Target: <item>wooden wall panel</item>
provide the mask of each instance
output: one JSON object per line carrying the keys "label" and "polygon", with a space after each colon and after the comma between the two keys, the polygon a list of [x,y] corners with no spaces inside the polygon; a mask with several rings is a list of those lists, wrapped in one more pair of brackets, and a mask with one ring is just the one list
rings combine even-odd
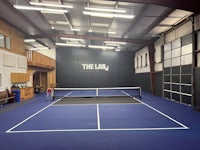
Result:
{"label": "wooden wall panel", "polygon": [[4,22],[0,19],[0,32],[8,36],[12,35],[11,34],[11,28],[8,24]]}
{"label": "wooden wall panel", "polygon": [[25,46],[24,39],[24,35],[16,29],[8,24],[2,20],[0,18],[0,33],[2,33],[9,37],[10,37],[11,41],[10,39],[11,44],[10,42],[11,45],[10,50],[4,49],[3,50],[11,51],[11,52],[21,55],[26,56]]}
{"label": "wooden wall panel", "polygon": [[25,50],[24,35],[13,28],[11,28],[11,51],[18,54],[25,56],[26,56]]}
{"label": "wooden wall panel", "polygon": [[55,69],[53,70],[49,72],[48,71],[47,77],[47,81],[48,79],[47,84],[48,82],[47,86],[50,87],[56,87],[56,73]]}

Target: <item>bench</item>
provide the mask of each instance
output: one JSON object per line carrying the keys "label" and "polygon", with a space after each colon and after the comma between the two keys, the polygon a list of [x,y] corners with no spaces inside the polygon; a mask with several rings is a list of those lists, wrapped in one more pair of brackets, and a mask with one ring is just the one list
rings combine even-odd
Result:
{"label": "bench", "polygon": [[15,96],[12,92],[11,94],[7,88],[5,91],[0,91],[0,104],[2,105],[6,103],[13,103],[14,101]]}

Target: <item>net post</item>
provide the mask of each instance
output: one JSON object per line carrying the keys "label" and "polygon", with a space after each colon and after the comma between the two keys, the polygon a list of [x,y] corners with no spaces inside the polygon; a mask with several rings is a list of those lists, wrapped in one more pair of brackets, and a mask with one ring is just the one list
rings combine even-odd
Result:
{"label": "net post", "polygon": [[139,87],[139,96],[141,100],[141,87]]}
{"label": "net post", "polygon": [[98,92],[98,88],[96,88],[96,96],[100,95],[99,94]]}

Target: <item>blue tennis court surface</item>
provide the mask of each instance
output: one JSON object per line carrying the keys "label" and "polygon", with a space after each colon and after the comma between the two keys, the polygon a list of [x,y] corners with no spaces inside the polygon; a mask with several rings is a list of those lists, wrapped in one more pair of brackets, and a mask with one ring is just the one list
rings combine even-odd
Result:
{"label": "blue tennis court surface", "polygon": [[0,134],[1,148],[6,150],[19,149],[39,150],[48,149],[53,149],[60,150],[64,149],[75,150],[91,149],[100,150],[131,150],[135,149],[150,150],[155,150],[159,149],[166,150],[175,150],[179,149],[184,150],[194,150],[199,149],[200,128],[199,127],[200,121],[199,112],[194,111],[191,107],[183,105],[158,97],[145,93],[144,92],[140,103],[124,104],[78,104],[56,105],[54,101],[48,101],[45,94],[36,95],[35,98],[26,103],[11,110],[8,110],[4,113],[0,114],[0,119],[1,123]]}
{"label": "blue tennis court surface", "polygon": [[156,111],[152,109],[141,103],[139,104],[99,104],[69,105],[60,105],[58,106],[54,105],[50,105],[40,112],[26,119],[18,124],[13,128],[7,131],[8,133],[21,132],[47,132],[64,131],[62,132],[71,131],[99,131],[104,130],[102,131],[109,130],[160,130],[183,129],[188,129],[187,127],[177,121],[166,115]]}

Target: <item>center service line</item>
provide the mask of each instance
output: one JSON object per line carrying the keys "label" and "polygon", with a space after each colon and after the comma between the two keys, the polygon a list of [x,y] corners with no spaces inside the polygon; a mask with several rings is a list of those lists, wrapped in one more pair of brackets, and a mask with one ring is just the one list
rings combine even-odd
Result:
{"label": "center service line", "polygon": [[102,129],[100,127],[100,117],[99,108],[99,104],[97,104],[97,120],[98,130]]}

